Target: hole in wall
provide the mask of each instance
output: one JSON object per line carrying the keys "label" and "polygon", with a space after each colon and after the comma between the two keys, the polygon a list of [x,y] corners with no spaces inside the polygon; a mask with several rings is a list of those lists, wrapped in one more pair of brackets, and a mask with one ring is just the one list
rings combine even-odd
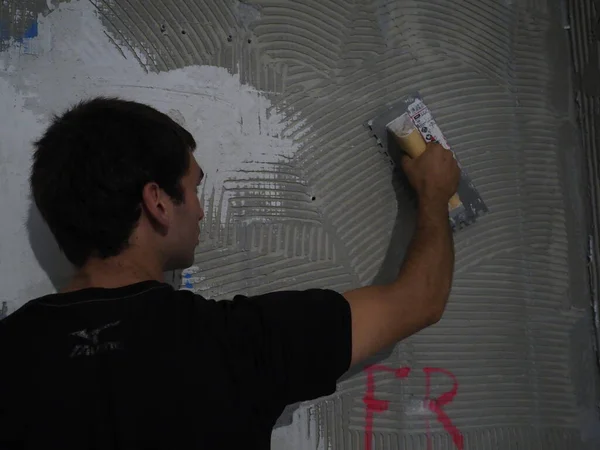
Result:
{"label": "hole in wall", "polygon": [[227,39],[228,42],[232,42],[232,35],[229,35]]}
{"label": "hole in wall", "polygon": [[251,39],[248,39],[248,42],[249,44],[253,42],[252,41]]}
{"label": "hole in wall", "polygon": [[185,35],[186,34],[186,30],[183,30],[182,29],[181,34]]}
{"label": "hole in wall", "polygon": [[316,199],[315,195],[314,197],[313,195],[311,198],[312,201],[315,201]]}

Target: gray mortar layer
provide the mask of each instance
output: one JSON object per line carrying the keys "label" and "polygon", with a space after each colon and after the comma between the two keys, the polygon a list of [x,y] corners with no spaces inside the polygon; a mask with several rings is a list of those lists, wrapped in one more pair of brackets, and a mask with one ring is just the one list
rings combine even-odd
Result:
{"label": "gray mortar layer", "polygon": [[[386,104],[419,90],[491,212],[456,237],[456,273],[450,304],[441,323],[403,342],[380,356],[389,367],[412,366],[411,376],[400,382],[384,374],[377,375],[376,398],[390,400],[389,411],[374,414],[375,449],[426,449],[426,417],[417,407],[424,396],[423,366],[440,367],[453,372],[460,384],[458,394],[445,411],[464,436],[466,449],[568,449],[593,448],[581,442],[590,417],[580,398],[593,390],[594,377],[573,376],[590,366],[572,354],[589,340],[574,331],[587,323],[586,294],[582,209],[575,186],[580,178],[580,167],[565,155],[575,152],[567,86],[568,59],[557,1],[441,0],[421,1],[257,0],[253,3],[217,0],[94,1],[116,44],[142,50],[147,71],[167,70],[192,64],[219,64],[241,74],[242,79],[269,94],[277,109],[290,117],[289,130],[301,146],[294,160],[276,167],[285,217],[265,216],[261,204],[271,196],[240,188],[231,204],[226,224],[207,216],[196,261],[204,278],[203,295],[220,298],[286,288],[329,287],[342,291],[374,280],[382,282],[395,277],[414,226],[414,205],[387,160],[362,125]],[[357,368],[342,379],[337,394],[312,406],[326,448],[364,448],[366,375]],[[431,415],[432,449],[453,449],[449,436]],[[449,389],[448,378],[432,379],[433,397]],[[249,221],[238,199],[254,200]],[[249,174],[247,187],[261,181],[265,174]]]}

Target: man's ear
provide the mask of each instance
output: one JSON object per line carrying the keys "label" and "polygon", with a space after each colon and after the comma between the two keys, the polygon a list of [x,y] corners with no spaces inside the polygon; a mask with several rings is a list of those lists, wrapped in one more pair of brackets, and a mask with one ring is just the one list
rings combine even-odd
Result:
{"label": "man's ear", "polygon": [[170,197],[154,182],[150,182],[144,186],[142,194],[142,206],[151,222],[165,233],[168,228],[171,220],[172,209],[171,208]]}

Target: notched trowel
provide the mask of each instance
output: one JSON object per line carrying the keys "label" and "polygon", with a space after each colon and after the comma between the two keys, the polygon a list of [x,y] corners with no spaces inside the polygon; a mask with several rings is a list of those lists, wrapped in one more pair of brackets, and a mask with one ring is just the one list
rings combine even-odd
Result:
{"label": "notched trowel", "polygon": [[[443,134],[436,123],[430,111],[418,93],[389,106],[384,112],[373,119],[368,121],[366,125],[370,128],[379,145],[386,149],[394,164],[398,165],[400,156],[403,151],[412,158],[417,158],[425,150],[427,142],[436,141],[450,150],[449,146]],[[461,176],[457,193],[451,198],[448,206],[451,225],[454,231],[459,230],[472,223],[488,211],[487,207],[466,172],[459,163]]]}

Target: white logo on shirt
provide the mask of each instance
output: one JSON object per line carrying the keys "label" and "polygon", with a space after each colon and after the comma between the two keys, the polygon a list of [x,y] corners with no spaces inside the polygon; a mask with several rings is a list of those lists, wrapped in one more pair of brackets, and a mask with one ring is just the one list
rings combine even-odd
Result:
{"label": "white logo on shirt", "polygon": [[112,341],[102,342],[100,338],[100,333],[108,328],[114,327],[120,324],[120,321],[115,321],[93,330],[85,329],[71,333],[69,335],[85,341],[87,343],[76,344],[71,352],[70,357],[83,356],[92,356],[101,353],[110,351],[123,349],[122,343],[117,341]]}

